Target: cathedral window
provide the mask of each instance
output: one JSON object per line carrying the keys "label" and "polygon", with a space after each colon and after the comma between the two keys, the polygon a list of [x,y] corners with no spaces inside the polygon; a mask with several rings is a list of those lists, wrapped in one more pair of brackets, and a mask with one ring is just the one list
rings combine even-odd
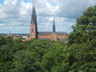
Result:
{"label": "cathedral window", "polygon": [[34,32],[34,29],[32,27],[32,32]]}

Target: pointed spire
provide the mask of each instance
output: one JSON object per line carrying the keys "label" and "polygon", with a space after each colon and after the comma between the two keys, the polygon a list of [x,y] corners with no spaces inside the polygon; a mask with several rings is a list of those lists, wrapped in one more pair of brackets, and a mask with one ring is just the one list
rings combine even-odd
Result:
{"label": "pointed spire", "polygon": [[55,18],[54,16],[53,23],[53,32],[55,32]]}
{"label": "pointed spire", "polygon": [[36,12],[35,8],[34,3],[33,1],[33,5],[32,14],[31,23],[31,25],[33,21],[34,23],[35,24],[37,25],[37,19]]}

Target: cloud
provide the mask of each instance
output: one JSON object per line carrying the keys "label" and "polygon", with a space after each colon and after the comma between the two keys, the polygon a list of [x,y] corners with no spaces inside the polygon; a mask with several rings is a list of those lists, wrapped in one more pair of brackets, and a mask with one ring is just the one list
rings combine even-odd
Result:
{"label": "cloud", "polygon": [[[78,0],[37,0],[36,3],[35,7],[36,7],[37,18],[38,24],[38,30],[41,31],[52,31],[53,19],[53,17],[57,17],[55,18],[56,24],[56,30],[59,31],[67,32],[68,33],[72,31],[72,27],[70,27],[76,23],[76,18],[78,18],[81,14],[82,16],[83,11],[90,6],[96,5],[96,0],[79,0],[79,3]],[[32,7],[32,0],[4,0],[4,4],[0,3],[0,31],[4,32],[5,33],[9,33],[7,32],[12,31],[14,33],[29,33],[30,25],[31,21]],[[3,25],[3,29],[2,27]]]}
{"label": "cloud", "polygon": [[4,26],[4,24],[0,24],[0,27]]}
{"label": "cloud", "polygon": [[89,6],[92,5],[92,6],[96,5],[96,0],[89,0]]}

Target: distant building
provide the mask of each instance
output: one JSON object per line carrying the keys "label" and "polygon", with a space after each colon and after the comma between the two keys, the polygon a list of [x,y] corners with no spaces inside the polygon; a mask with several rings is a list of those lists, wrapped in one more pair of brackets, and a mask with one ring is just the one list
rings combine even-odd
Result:
{"label": "distant building", "polygon": [[25,39],[29,37],[29,34],[22,34],[16,33],[12,34],[14,33],[9,33],[7,34],[1,33],[0,36],[7,37],[12,37],[13,39],[24,38]]}
{"label": "distant building", "polygon": [[68,36],[66,32],[56,32],[56,31],[55,27],[56,29],[55,25],[55,18],[53,21],[53,32],[38,32],[37,21],[36,11],[34,5],[33,7],[31,21],[30,30],[30,34],[10,34],[12,33],[6,34],[0,34],[0,36],[6,37],[10,36],[14,39],[20,38],[24,38],[27,39],[23,41],[34,39],[45,40],[49,39],[50,40],[58,41],[56,40],[65,41],[66,43],[67,39],[67,35]]}
{"label": "distant building", "polygon": [[63,41],[67,41],[67,33],[63,32],[56,32],[55,27],[55,20],[54,18],[53,25],[53,32],[38,32],[37,23],[37,19],[35,7],[33,5],[32,16],[30,28],[30,34],[28,38],[26,38],[26,40],[35,39],[39,39],[44,40],[48,39],[56,41],[58,40]]}

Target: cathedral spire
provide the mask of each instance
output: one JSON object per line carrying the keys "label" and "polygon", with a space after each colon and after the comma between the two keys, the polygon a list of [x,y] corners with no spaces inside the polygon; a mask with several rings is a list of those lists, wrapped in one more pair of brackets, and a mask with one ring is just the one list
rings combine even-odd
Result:
{"label": "cathedral spire", "polygon": [[[37,33],[39,32],[37,31],[38,29],[37,29],[37,15],[36,15],[36,10],[35,10],[35,7],[33,3],[32,16],[31,15],[30,38],[36,39],[37,38]],[[34,3],[34,2],[33,2]]]}
{"label": "cathedral spire", "polygon": [[32,16],[31,21],[31,25],[33,21],[36,25],[37,23],[37,19],[35,7],[33,4]]}
{"label": "cathedral spire", "polygon": [[55,17],[53,20],[53,31],[55,34]]}

